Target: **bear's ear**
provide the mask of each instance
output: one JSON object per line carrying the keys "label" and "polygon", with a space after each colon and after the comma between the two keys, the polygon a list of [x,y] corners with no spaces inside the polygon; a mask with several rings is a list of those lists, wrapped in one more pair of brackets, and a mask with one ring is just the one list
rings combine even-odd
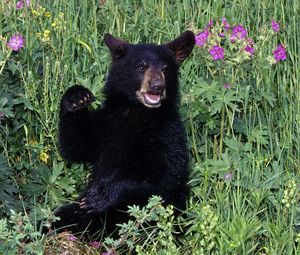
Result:
{"label": "bear's ear", "polygon": [[104,35],[104,41],[107,46],[109,49],[113,60],[115,60],[122,57],[126,54],[128,43],[122,40],[118,39],[107,33],[107,34]]}
{"label": "bear's ear", "polygon": [[190,54],[192,51],[195,44],[195,36],[193,32],[191,31],[186,31],[183,33],[178,37],[174,40],[166,44],[165,45],[175,53],[176,60],[178,64],[179,64],[185,60]]}

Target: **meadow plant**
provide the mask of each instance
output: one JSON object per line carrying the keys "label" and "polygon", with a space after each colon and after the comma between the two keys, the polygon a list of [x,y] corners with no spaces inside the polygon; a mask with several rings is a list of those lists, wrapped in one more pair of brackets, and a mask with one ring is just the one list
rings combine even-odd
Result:
{"label": "meadow plant", "polygon": [[0,254],[5,254],[10,255],[23,253],[28,254],[43,254],[43,243],[40,232],[36,230],[35,226],[32,223],[28,215],[26,215],[12,211],[11,212],[9,220],[5,219],[5,218],[0,220]]}
{"label": "meadow plant", "polygon": [[129,254],[135,253],[141,255],[164,254],[168,255],[175,254],[180,254],[179,248],[177,247],[175,237],[175,224],[174,211],[172,206],[163,206],[161,197],[156,196],[152,196],[149,200],[148,204],[143,208],[136,206],[129,206],[128,212],[133,220],[130,220],[126,223],[120,225],[119,234],[120,238],[116,240],[111,238],[106,238],[103,243],[109,254],[121,251],[123,249],[127,250]]}
{"label": "meadow plant", "polygon": [[[232,84],[239,83],[237,75],[241,72],[249,71],[249,65],[242,65],[252,63],[254,66],[258,61],[262,61],[268,57],[258,54],[260,53],[255,54],[255,51],[263,51],[262,47],[265,47],[265,40],[274,40],[274,35],[280,31],[280,25],[274,20],[272,20],[271,26],[265,30],[263,34],[258,37],[256,41],[249,37],[248,32],[242,24],[232,25],[229,24],[226,18],[222,17],[221,21],[210,21],[203,31],[196,35],[196,43],[201,49],[201,56],[205,58],[207,62],[211,59],[215,61],[220,60],[224,60],[215,64],[209,64],[210,72],[214,78],[220,79],[220,82],[226,81]],[[281,60],[286,60],[286,48],[279,44],[277,48],[273,52],[276,63]],[[209,53],[211,58],[209,58],[207,53]]]}
{"label": "meadow plant", "polygon": [[282,204],[288,209],[297,202],[299,201],[299,197],[297,193],[297,184],[295,180],[296,179],[289,179],[288,182],[284,191],[284,195],[282,200]]}
{"label": "meadow plant", "polygon": [[193,254],[197,255],[212,254],[220,254],[216,247],[217,243],[217,235],[219,235],[219,229],[218,224],[219,220],[218,215],[210,205],[203,205],[199,207],[191,208],[192,210],[188,213],[191,225],[186,233],[186,240],[189,244],[186,246],[192,247]]}
{"label": "meadow plant", "polygon": [[[230,24],[224,16],[220,21],[218,20],[210,21],[201,32],[196,35],[196,44],[198,47],[196,54],[199,61],[207,70],[207,75],[200,78],[199,87],[192,88],[184,100],[190,109],[199,108],[199,102],[204,111],[189,110],[193,116],[206,115],[205,108],[210,116],[205,124],[214,129],[219,128],[219,133],[220,139],[215,140],[219,152],[217,156],[220,158],[223,150],[224,135],[234,135],[238,124],[237,120],[244,115],[238,112],[242,101],[257,97],[254,92],[257,88],[261,90],[256,82],[259,68],[270,68],[279,62],[287,59],[287,54],[286,49],[281,43],[273,52],[269,50],[270,44],[274,44],[277,34],[280,33],[280,25],[274,20],[268,25],[262,26],[260,35],[254,39],[249,36],[254,33],[247,31],[244,25],[240,24],[234,25]],[[220,122],[215,123],[219,113],[221,118]],[[265,95],[267,101],[271,104],[272,99]]]}

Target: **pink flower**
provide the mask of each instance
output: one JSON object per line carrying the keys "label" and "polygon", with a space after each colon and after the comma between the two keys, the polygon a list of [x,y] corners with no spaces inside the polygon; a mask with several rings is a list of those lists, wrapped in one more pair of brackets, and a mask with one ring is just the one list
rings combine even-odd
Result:
{"label": "pink flower", "polygon": [[250,38],[249,39],[248,37],[247,42],[249,46],[253,46],[255,44],[253,40]]}
{"label": "pink flower", "polygon": [[90,242],[90,245],[94,248],[99,248],[101,245],[101,243],[97,241],[94,241]]}
{"label": "pink flower", "polygon": [[233,177],[233,173],[227,172],[229,173],[226,173],[224,177],[224,181],[231,181]]}
{"label": "pink flower", "polygon": [[250,54],[251,57],[254,53],[255,51],[255,49],[254,48],[249,45],[248,45],[244,48],[244,52],[245,51]]}
{"label": "pink flower", "polygon": [[69,241],[75,241],[78,239],[73,235],[69,235],[68,238]]}
{"label": "pink flower", "polygon": [[207,23],[206,29],[210,29],[211,26],[212,28],[213,24],[213,19],[211,19],[208,24]]}
{"label": "pink flower", "polygon": [[226,83],[225,85],[224,83],[224,88],[226,89],[230,89],[231,88],[230,84]]}
{"label": "pink flower", "polygon": [[208,30],[204,30],[204,31],[200,33],[197,35],[196,35],[195,39],[196,45],[200,46],[201,48],[204,45],[207,40],[209,36],[209,34]]}
{"label": "pink flower", "polygon": [[222,24],[226,32],[227,31],[230,29],[230,26],[226,19],[227,18],[222,18]]}
{"label": "pink flower", "polygon": [[276,61],[276,63],[280,61],[281,60],[286,60],[287,56],[286,55],[286,48],[281,44],[278,45],[278,46],[273,52],[274,57]]}
{"label": "pink flower", "polygon": [[232,33],[231,38],[230,38],[233,43],[236,39],[240,39],[241,40],[245,38],[246,36],[247,38],[247,31],[242,25],[238,25],[234,27],[233,26]]}
{"label": "pink flower", "polygon": [[16,34],[12,36],[11,37],[8,42],[7,45],[8,47],[14,51],[18,51],[22,48],[24,47],[25,41],[24,37],[20,34]]}
{"label": "pink flower", "polygon": [[280,25],[273,19],[272,18],[271,25],[271,26],[274,32],[279,32],[280,30]]}
{"label": "pink flower", "polygon": [[214,60],[223,59],[224,57],[224,50],[223,48],[218,46],[219,45],[216,45],[212,47],[209,51],[210,55],[212,56]]}
{"label": "pink flower", "polygon": [[20,9],[24,8],[25,4],[26,1],[26,6],[29,7],[30,7],[30,0],[25,0],[27,1],[23,0],[21,0],[16,3],[16,8],[17,10]]}
{"label": "pink flower", "polygon": [[20,2],[19,0],[16,4],[16,8],[17,10],[20,9],[24,8],[24,1],[22,0]]}

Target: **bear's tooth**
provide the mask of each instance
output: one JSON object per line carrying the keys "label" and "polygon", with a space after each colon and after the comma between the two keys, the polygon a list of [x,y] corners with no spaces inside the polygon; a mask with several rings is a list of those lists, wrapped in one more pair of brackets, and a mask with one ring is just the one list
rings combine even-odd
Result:
{"label": "bear's tooth", "polygon": [[147,102],[148,100],[151,104],[155,104],[159,102],[160,100],[160,95],[150,94],[146,93],[145,95]]}

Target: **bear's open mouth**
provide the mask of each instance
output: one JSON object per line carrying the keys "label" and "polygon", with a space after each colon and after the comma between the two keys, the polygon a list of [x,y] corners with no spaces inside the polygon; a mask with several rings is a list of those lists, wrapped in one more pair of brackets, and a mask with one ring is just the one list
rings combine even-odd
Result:
{"label": "bear's open mouth", "polygon": [[166,93],[165,90],[160,93],[154,93],[150,91],[146,91],[140,90],[136,92],[137,99],[145,106],[149,108],[157,108],[161,106],[162,102],[165,98],[166,97]]}
{"label": "bear's open mouth", "polygon": [[153,94],[148,92],[144,93],[142,93],[144,100],[144,102],[148,105],[155,106],[159,106],[161,103],[161,95],[157,94]]}

